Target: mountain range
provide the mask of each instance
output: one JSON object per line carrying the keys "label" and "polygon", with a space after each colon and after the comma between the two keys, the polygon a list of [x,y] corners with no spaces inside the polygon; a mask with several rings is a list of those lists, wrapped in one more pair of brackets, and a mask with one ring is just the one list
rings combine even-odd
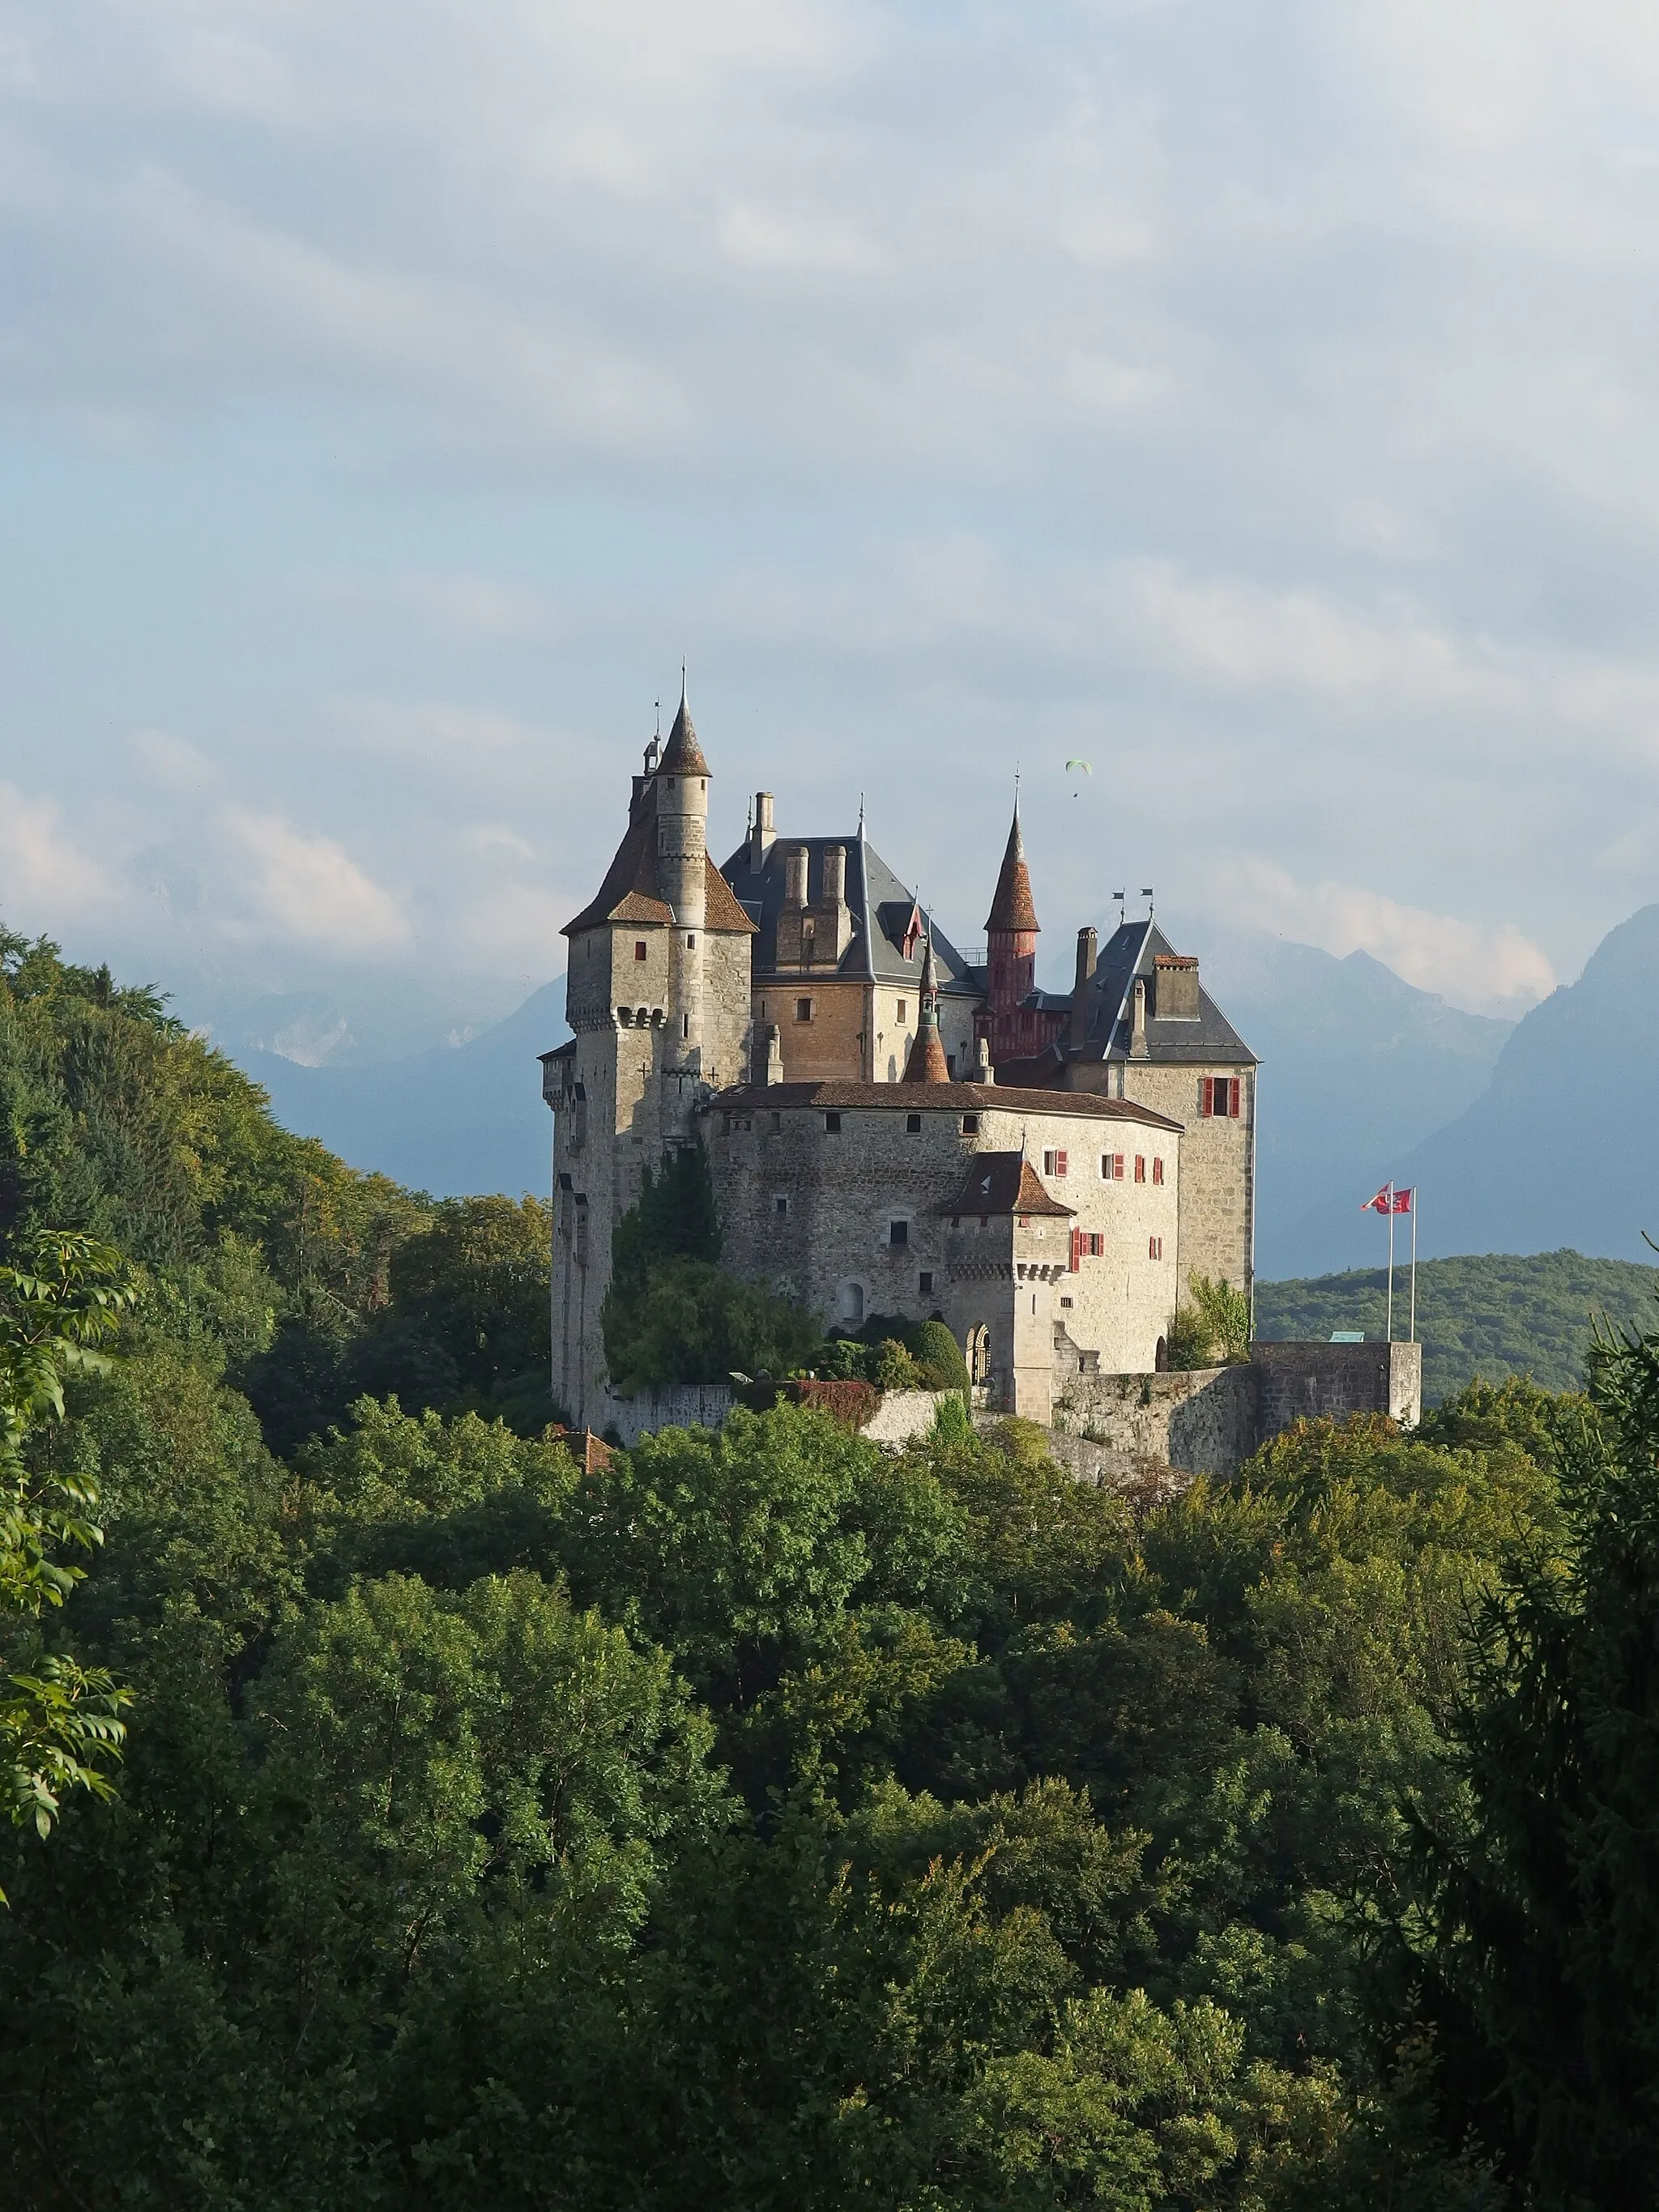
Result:
{"label": "mountain range", "polygon": [[564,1019],[564,983],[562,976],[539,988],[509,1017],[466,1042],[372,1065],[306,1066],[270,1049],[225,1045],[230,1057],[267,1091],[276,1118],[296,1133],[316,1137],[355,1167],[380,1171],[436,1196],[548,1190],[550,1180],[551,1118],[542,1097],[537,1056],[569,1036]]}

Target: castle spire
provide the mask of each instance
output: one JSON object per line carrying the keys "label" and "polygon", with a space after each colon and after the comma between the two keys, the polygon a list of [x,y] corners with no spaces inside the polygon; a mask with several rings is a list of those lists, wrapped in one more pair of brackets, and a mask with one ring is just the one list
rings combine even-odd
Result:
{"label": "castle spire", "polygon": [[1035,909],[1017,799],[1013,817],[989,916],[986,925],[988,932],[1007,931],[1035,933],[1041,930]]}
{"label": "castle spire", "polygon": [[659,764],[662,773],[678,776],[690,775],[707,777],[711,772],[703,756],[690,717],[688,705],[685,667],[683,663],[681,701]]}
{"label": "castle spire", "polygon": [[948,1083],[952,1079],[940,1036],[938,1010],[938,980],[930,928],[927,938],[919,1006],[918,1024],[902,1080],[907,1084]]}

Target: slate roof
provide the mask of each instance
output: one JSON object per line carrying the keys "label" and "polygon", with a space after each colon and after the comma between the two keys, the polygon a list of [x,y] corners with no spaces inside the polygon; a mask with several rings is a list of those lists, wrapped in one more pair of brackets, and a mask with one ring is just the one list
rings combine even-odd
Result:
{"label": "slate roof", "polygon": [[[1133,1030],[1133,984],[1137,975],[1152,978],[1158,958],[1174,955],[1174,948],[1151,919],[1123,923],[1100,950],[1096,972],[1085,993],[1085,1017],[1083,1036],[1068,1036],[1063,1042],[1064,1060],[1073,1062],[1127,1060]],[[1162,1019],[1150,1011],[1146,1024],[1148,1058],[1154,1062],[1255,1066],[1256,1058],[1204,988],[1200,981],[1197,1020]],[[1149,1002],[1156,1006],[1156,992],[1149,988]],[[1051,1005],[1060,1003],[1054,994],[1045,994]]]}
{"label": "slate roof", "polygon": [[[906,924],[917,905],[913,894],[856,830],[848,835],[805,837],[778,834],[757,871],[751,866],[751,847],[747,839],[724,864],[721,873],[743,909],[760,930],[754,960],[755,979],[807,975],[864,979],[921,988],[926,936],[931,929],[940,994],[948,999],[983,995],[971,981],[965,963],[928,912],[921,908],[922,931],[907,959],[902,948]],[[777,921],[785,897],[784,855],[787,848],[805,847],[808,855],[808,903],[821,900],[824,850],[836,844],[845,848],[845,894],[853,920],[853,935],[839,963],[818,962],[809,970],[776,967]]]}
{"label": "slate roof", "polygon": [[1024,1154],[1011,1152],[987,1152],[975,1155],[956,1191],[937,1210],[946,1215],[1034,1214],[1071,1218],[1077,1212],[1050,1195]]}
{"label": "slate roof", "polygon": [[[561,933],[569,937],[608,921],[674,924],[673,907],[662,897],[657,877],[656,776],[645,782],[623,836],[598,892],[589,903]],[[719,933],[754,933],[756,925],[738,902],[712,859],[706,859],[705,929]],[[657,775],[668,764],[665,754]]]}
{"label": "slate roof", "polygon": [[1183,1125],[1132,1100],[1110,1098],[1091,1093],[956,1083],[921,1086],[857,1081],[825,1081],[739,1085],[716,1094],[713,1103],[726,1110],[750,1111],[758,1109],[878,1109],[891,1111],[944,1110],[957,1113],[998,1109],[1121,1121],[1178,1132]]}

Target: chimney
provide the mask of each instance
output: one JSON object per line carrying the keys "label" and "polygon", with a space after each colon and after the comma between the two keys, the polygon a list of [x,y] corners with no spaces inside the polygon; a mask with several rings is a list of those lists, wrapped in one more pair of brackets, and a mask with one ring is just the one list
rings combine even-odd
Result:
{"label": "chimney", "polygon": [[766,856],[775,838],[774,795],[765,791],[756,793],[754,822],[751,829],[750,866],[757,872],[763,866]]}
{"label": "chimney", "polygon": [[1146,1030],[1146,988],[1145,977],[1136,976],[1133,986],[1133,1024],[1129,1057],[1135,1060],[1145,1060],[1150,1057]]}
{"label": "chimney", "polygon": [[764,1056],[757,1073],[758,1081],[766,1087],[781,1084],[783,1079],[783,1064],[780,1028],[775,1024],[769,1024],[761,1034]]}
{"label": "chimney", "polygon": [[994,1074],[990,1055],[989,1038],[981,1034],[975,1041],[975,1055],[970,1080],[975,1084],[988,1086],[994,1085]]}
{"label": "chimney", "polygon": [[845,902],[846,850],[843,846],[835,845],[825,848],[823,858],[822,898],[824,904],[842,905]]}
{"label": "chimney", "polygon": [[808,860],[808,849],[803,845],[790,848],[785,856],[785,905],[798,908],[804,907],[806,902]]}
{"label": "chimney", "polygon": [[1082,1045],[1086,1039],[1088,1014],[1087,998],[1088,988],[1096,970],[1097,956],[1097,935],[1093,927],[1084,927],[1078,933],[1074,982],[1072,1000],[1070,1042],[1073,1048]]}

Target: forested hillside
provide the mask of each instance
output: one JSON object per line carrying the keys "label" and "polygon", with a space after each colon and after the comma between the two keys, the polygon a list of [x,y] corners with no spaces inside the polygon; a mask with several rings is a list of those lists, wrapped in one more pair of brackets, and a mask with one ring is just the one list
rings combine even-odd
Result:
{"label": "forested hillside", "polygon": [[[1563,1251],[1530,1255],[1479,1255],[1419,1263],[1417,1283],[1417,1333],[1424,1346],[1425,1402],[1437,1404],[1477,1376],[1493,1382],[1512,1374],[1528,1375],[1546,1389],[1559,1391],[1579,1388],[1596,1317],[1615,1328],[1648,1328],[1655,1325],[1659,1268]],[[1382,1341],[1387,1327],[1387,1270],[1371,1269],[1310,1279],[1257,1284],[1256,1331],[1265,1339],[1321,1341],[1337,1330],[1363,1330],[1372,1340]],[[1395,1268],[1395,1334],[1406,1335],[1410,1281],[1405,1267]]]}
{"label": "forested hillside", "polygon": [[975,1438],[961,1418],[895,1457],[822,1413],[784,1406],[578,1469],[522,1382],[538,1221],[504,1200],[441,1208],[281,1133],[252,1088],[138,994],[9,939],[0,949],[0,1680],[15,1826],[0,1829],[0,2202],[21,2207],[620,2212],[996,2212],[1053,2206],[1262,2212],[1640,2203],[1659,2149],[1647,2087],[1658,1947],[1646,1741],[1659,1344],[1603,1363],[1589,1400],[1475,1387],[1406,1441],[1379,1419],[1292,1431],[1246,1472],[1151,1510],[1065,1478],[1024,1425]]}

